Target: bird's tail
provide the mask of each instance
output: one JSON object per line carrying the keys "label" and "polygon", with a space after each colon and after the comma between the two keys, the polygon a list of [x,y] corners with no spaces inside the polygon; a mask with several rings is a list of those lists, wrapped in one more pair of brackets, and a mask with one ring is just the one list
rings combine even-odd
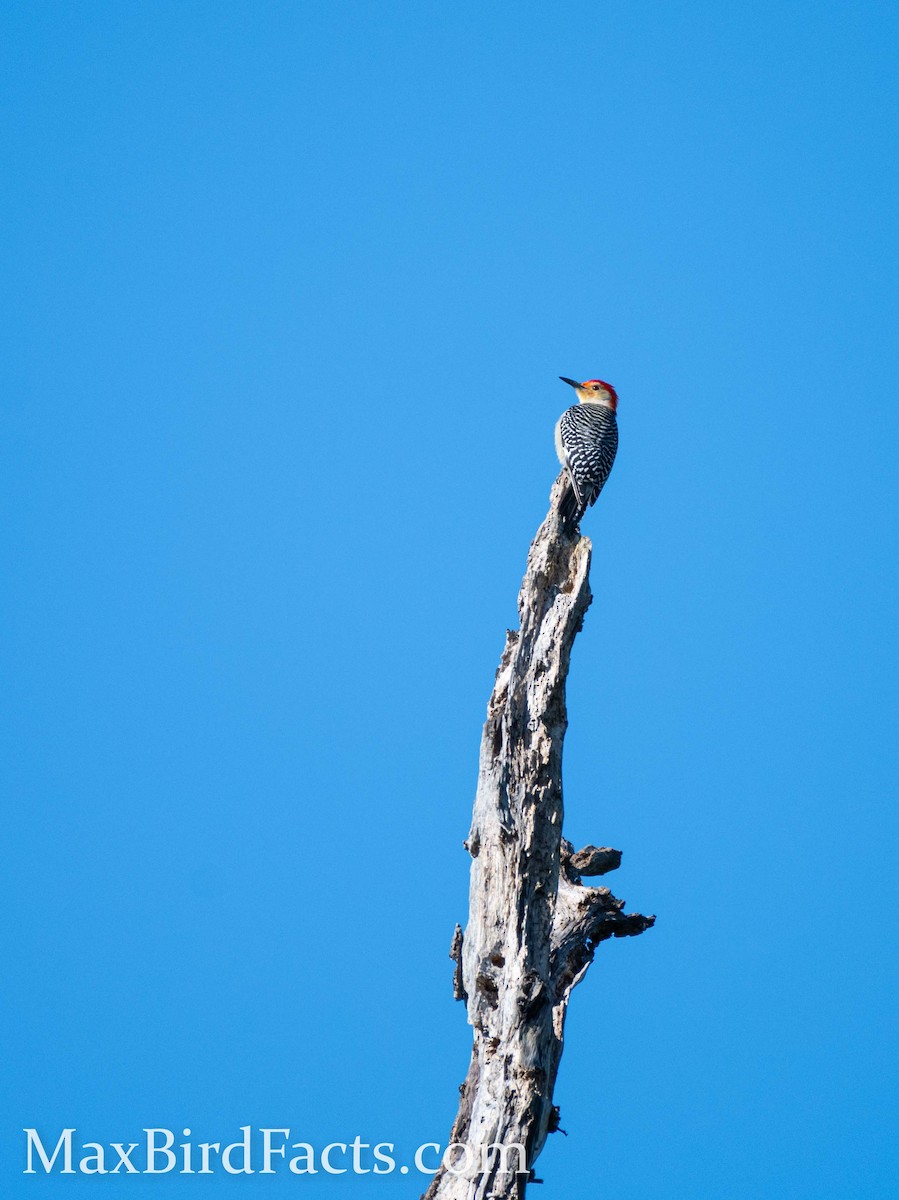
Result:
{"label": "bird's tail", "polygon": [[587,506],[585,502],[580,502],[569,480],[567,488],[559,504],[559,511],[563,527],[570,538],[579,532],[579,524]]}

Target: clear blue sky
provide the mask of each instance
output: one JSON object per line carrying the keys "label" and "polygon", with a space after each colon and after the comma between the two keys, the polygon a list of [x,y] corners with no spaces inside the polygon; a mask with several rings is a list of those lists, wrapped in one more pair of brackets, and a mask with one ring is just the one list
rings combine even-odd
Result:
{"label": "clear blue sky", "polygon": [[583,524],[594,541],[594,604],[572,661],[565,825],[570,838],[624,849],[614,889],[659,922],[644,938],[606,945],[573,1002],[557,1097],[569,1137],[550,1139],[534,1200],[880,1200],[897,1186],[897,691],[896,6],[885,3],[318,3],[49,3],[7,3],[2,14],[4,529],[4,1089],[0,1121],[0,1193],[154,1196],[418,1196],[421,1178],[25,1178],[23,1125],[129,1142],[147,1125],[193,1128],[196,1140],[236,1139],[239,1125],[286,1125],[300,1139],[392,1141],[405,1148],[447,1137],[470,1034],[451,993],[450,934],[467,909],[468,830],[482,717],[531,538],[555,475],[552,425],[571,397],[557,375],[609,378],[620,392],[621,450],[609,487]]}

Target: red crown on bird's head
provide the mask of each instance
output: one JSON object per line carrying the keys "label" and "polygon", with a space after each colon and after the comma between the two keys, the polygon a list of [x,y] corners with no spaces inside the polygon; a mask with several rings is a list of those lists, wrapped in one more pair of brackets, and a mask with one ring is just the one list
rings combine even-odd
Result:
{"label": "red crown on bird's head", "polygon": [[609,383],[600,379],[590,379],[580,384],[580,388],[584,390],[592,390],[597,387],[604,389],[608,393],[613,410],[617,410],[618,400],[617,392],[614,387]]}

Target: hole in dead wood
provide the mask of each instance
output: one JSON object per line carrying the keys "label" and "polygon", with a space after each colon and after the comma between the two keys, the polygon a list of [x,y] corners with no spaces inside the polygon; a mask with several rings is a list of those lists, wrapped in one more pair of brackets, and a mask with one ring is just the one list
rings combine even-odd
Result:
{"label": "hole in dead wood", "polygon": [[488,975],[482,973],[477,976],[476,985],[480,991],[484,993],[490,1001],[495,1002],[498,995],[498,987],[495,981]]}

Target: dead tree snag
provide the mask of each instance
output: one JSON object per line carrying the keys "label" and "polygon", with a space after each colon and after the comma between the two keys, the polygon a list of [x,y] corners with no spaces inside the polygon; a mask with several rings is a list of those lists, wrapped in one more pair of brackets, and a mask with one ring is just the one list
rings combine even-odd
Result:
{"label": "dead tree snag", "polygon": [[531,546],[518,601],[520,630],[508,632],[483,730],[478,787],[467,848],[472,858],[469,917],[464,937],[457,926],[451,953],[456,963],[454,994],[465,1001],[473,1035],[472,1055],[450,1141],[470,1147],[453,1172],[441,1168],[426,1193],[426,1200],[503,1200],[523,1197],[529,1177],[512,1146],[524,1146],[530,1171],[549,1133],[558,1128],[558,1111],[553,1105],[553,1091],[562,1051],[565,1015],[572,988],[583,978],[600,941],[639,934],[652,925],[655,918],[627,913],[608,888],[584,886],[580,877],[600,875],[619,866],[620,851],[589,846],[577,852],[562,837],[562,746],[567,725],[565,687],[571,649],[591,600],[588,578],[592,545],[586,537],[565,534],[558,509],[567,486],[561,474],[552,489],[549,512]]}

